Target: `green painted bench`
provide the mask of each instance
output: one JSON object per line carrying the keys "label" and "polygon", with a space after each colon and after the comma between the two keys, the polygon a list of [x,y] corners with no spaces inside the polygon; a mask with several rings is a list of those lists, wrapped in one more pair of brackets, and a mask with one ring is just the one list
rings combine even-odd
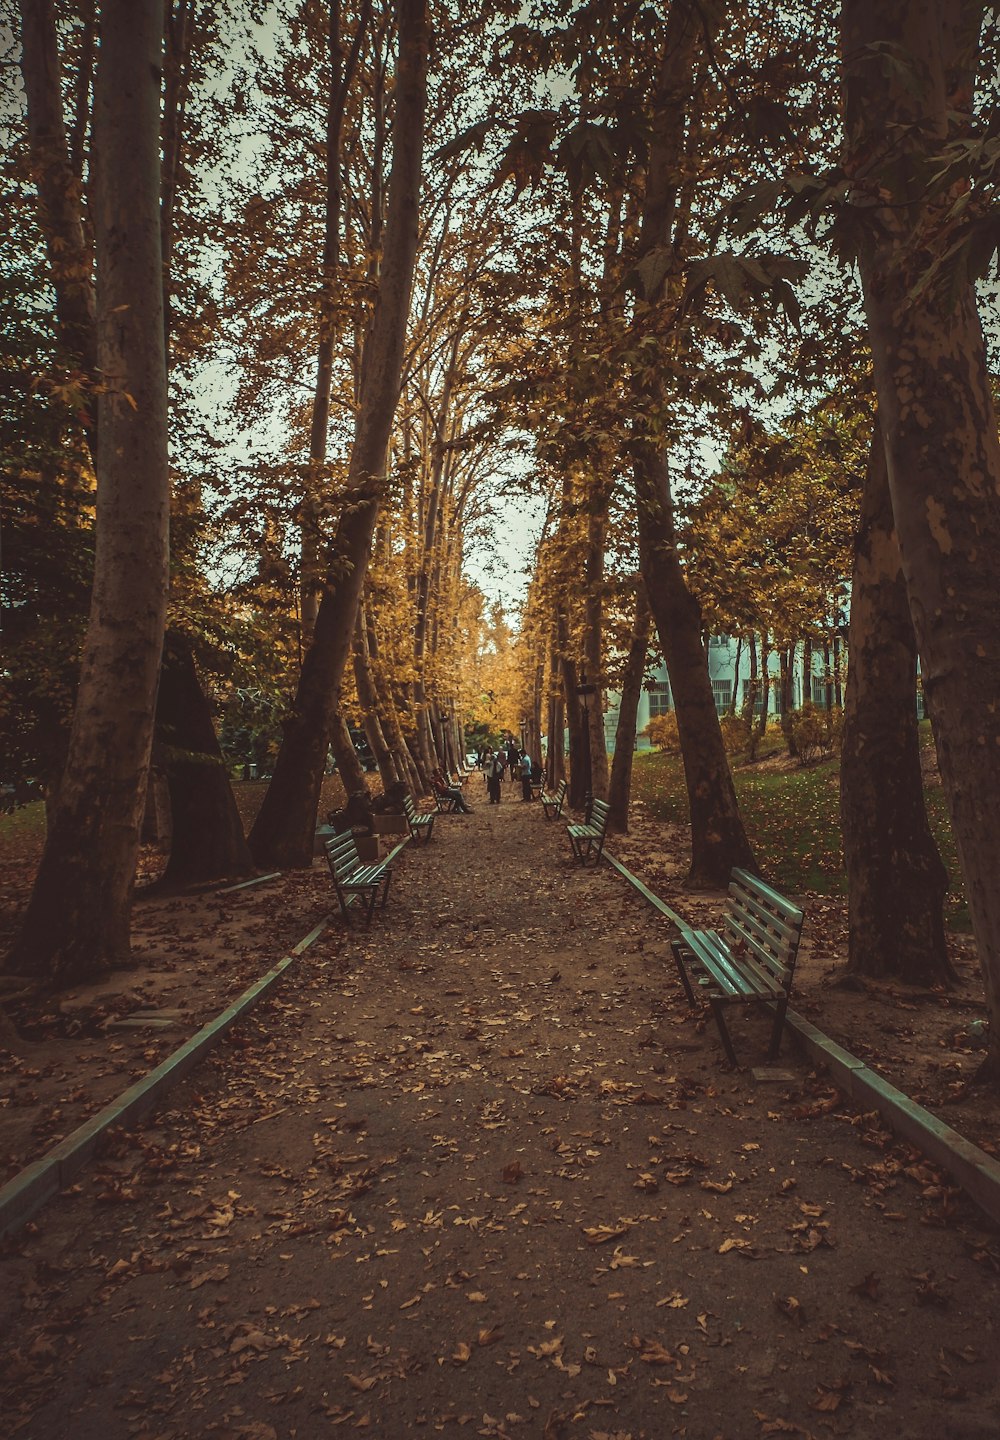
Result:
{"label": "green painted bench", "polygon": [[554,792],[549,792],[543,787],[540,791],[539,796],[546,820],[561,818],[562,809],[568,790],[567,780],[562,779]]}
{"label": "green painted bench", "polygon": [[403,801],[403,807],[410,834],[414,841],[425,839],[429,842],[432,837],[433,827],[437,812],[427,812],[417,811],[412,796],[408,792]]}
{"label": "green painted bench", "polygon": [[696,1007],[696,985],[713,1012],[727,1058],[735,1066],[737,1061],[723,1011],[728,1004],[769,1004],[775,1007],[768,1058],[772,1060],[778,1055],[804,917],[802,910],[750,872],[736,867],[732,870],[727,905],[720,932],[712,930],[685,930],[670,944],[689,1005]]}
{"label": "green painted bench", "polygon": [[610,808],[607,802],[596,799],[592,801],[589,824],[570,823],[566,826],[575,858],[582,864],[586,864],[588,860],[593,859],[596,866],[600,861],[607,830]]}
{"label": "green painted bench", "polygon": [[388,894],[392,872],[388,861],[369,863],[360,860],[352,831],[346,831],[326,841],[324,847],[333,882],[345,921],[350,925],[350,911],[357,906],[366,906],[366,923],[370,923],[380,890],[384,907]]}

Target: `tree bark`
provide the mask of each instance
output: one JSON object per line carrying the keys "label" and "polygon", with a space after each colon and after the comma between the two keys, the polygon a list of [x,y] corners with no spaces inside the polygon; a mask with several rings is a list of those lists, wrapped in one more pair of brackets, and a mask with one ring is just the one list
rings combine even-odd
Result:
{"label": "tree bark", "polygon": [[330,734],[330,747],[333,751],[340,777],[347,797],[359,791],[369,792],[363,767],[354,745],[348,724],[338,709],[333,718]]}
{"label": "tree bark", "polygon": [[798,758],[798,750],[795,740],[793,726],[793,701],[795,645],[787,648],[782,648],[779,655],[780,671],[780,721],[783,736],[789,756],[793,758]]}
{"label": "tree bark", "polygon": [[107,0],[102,9],[94,121],[92,195],[98,278],[97,312],[98,364],[106,382],[99,399],[99,425],[105,442],[98,452],[94,587],[68,755],[32,897],[7,967],[63,986],[128,963],[130,909],[153,726],[155,691],[165,620],[168,571],[169,487],[159,211],[159,117],[162,22],[162,0]]}
{"label": "tree bark", "polygon": [[949,882],[928,823],[925,810],[916,711],[916,646],[893,522],[882,433],[876,421],[868,463],[853,566],[846,707],[841,768],[841,818],[849,900],[849,971],[870,976],[894,975],[912,983],[940,983],[950,977],[942,910]]}
{"label": "tree bark", "polygon": [[255,868],[246,840],[208,703],[200,682],[190,641],[181,632],[170,630],[166,638],[157,697],[156,736],[169,787],[171,822],[171,844],[168,863],[160,884],[168,886],[185,886],[253,874]]}
{"label": "tree bark", "polygon": [[637,446],[635,473],[640,552],[643,577],[667,667],[676,713],[690,809],[691,863],[686,883],[692,888],[725,888],[732,868],[737,865],[756,870],[756,862],[742,822],[723,741],[704,649],[700,605],[687,586],[674,540],[665,461],[650,445]]}
{"label": "tree bark", "polygon": [[385,736],[380,717],[378,697],[372,672],[368,643],[365,604],[363,600],[358,611],[353,642],[354,674],[366,734],[378,767],[383,791],[387,791],[399,778],[389,745]]}
{"label": "tree bark", "polygon": [[58,342],[68,359],[82,371],[81,415],[93,458],[97,451],[98,404],[94,387],[98,366],[96,306],[93,277],[93,258],[83,222],[80,181],[74,171],[65,127],[54,0],[22,0],[22,71],[25,89],[31,173],[39,196],[39,215],[56,301],[56,329]]}
{"label": "tree bark", "polygon": [[385,490],[388,444],[399,393],[402,361],[418,235],[419,192],[426,97],[428,39],[425,0],[398,0],[399,48],[393,149],[383,266],[362,371],[356,431],[348,473],[346,504],[330,546],[324,591],[317,616],[313,642],[305,658],[293,706],[287,717],[274,775],[250,836],[251,849],[260,864],[309,867],[312,862],[313,835],[330,728],[337,705],[379,508]]}
{"label": "tree bark", "polygon": [[620,705],[608,793],[611,827],[617,831],[627,834],[629,813],[631,780],[636,734],[638,702],[641,696],[652,618],[641,577],[636,587],[636,610],[622,684]]}
{"label": "tree bark", "polygon": [[[687,883],[693,887],[725,887],[733,865],[756,867],[739,811],[714,700],[702,630],[701,607],[688,588],[676,546],[669,469],[660,442],[646,431],[646,417],[661,410],[665,400],[659,368],[650,366],[632,375],[632,394],[636,418],[631,450],[635,483],[642,574],[666,662],[675,703],[690,806],[692,858]],[[663,249],[672,254],[687,117],[691,111],[694,62],[703,38],[710,38],[711,13],[687,0],[673,0],[668,16],[653,108],[652,129],[638,251],[639,258]],[[654,306],[667,278],[646,299]]]}
{"label": "tree bark", "polygon": [[[972,282],[955,266],[931,276],[927,266],[956,239],[955,193],[927,184],[954,117],[968,111],[982,7],[960,0],[918,5],[892,0],[873,6],[861,0],[843,0],[843,27],[846,172],[852,183],[860,236],[858,251],[887,459],[890,494],[927,701],[983,974],[990,1022],[987,1072],[1000,1081],[1000,796],[1000,726],[996,715],[1000,686],[1000,448],[983,337]],[[904,74],[882,69],[877,57],[889,49],[904,62]]]}

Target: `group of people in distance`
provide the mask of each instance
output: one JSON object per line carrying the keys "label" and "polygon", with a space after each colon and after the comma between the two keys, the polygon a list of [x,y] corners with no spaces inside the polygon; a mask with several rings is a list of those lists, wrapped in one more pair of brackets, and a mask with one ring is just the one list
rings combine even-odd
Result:
{"label": "group of people in distance", "polygon": [[490,804],[500,804],[503,780],[520,778],[523,801],[532,801],[532,784],[540,782],[542,774],[540,763],[532,760],[527,751],[521,752],[512,735],[508,734],[499,744],[496,751],[487,745],[479,754],[477,763],[484,774]]}

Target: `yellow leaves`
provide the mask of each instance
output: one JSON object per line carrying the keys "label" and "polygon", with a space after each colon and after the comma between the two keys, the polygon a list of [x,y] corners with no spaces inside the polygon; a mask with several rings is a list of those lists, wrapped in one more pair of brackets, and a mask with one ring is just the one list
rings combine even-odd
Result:
{"label": "yellow leaves", "polygon": [[472,1354],[472,1348],[465,1342],[459,1342],[451,1357],[454,1363],[458,1365],[467,1363]]}
{"label": "yellow leaves", "polygon": [[364,1393],[371,1390],[377,1382],[377,1377],[371,1376],[361,1376],[348,1372],[345,1377],[353,1390]]}
{"label": "yellow leaves", "polygon": [[199,1272],[192,1277],[189,1287],[193,1291],[208,1283],[220,1283],[228,1278],[230,1271],[229,1264],[220,1264]]}
{"label": "yellow leaves", "polygon": [[581,1228],[588,1244],[597,1246],[626,1234],[630,1227],[629,1222],[620,1222],[616,1225],[601,1224],[594,1226],[585,1226]]}
{"label": "yellow leaves", "polygon": [[751,1252],[753,1248],[751,1242],[745,1239],[731,1237],[724,1240],[718,1248],[717,1254],[726,1254],[734,1251],[747,1252]]}

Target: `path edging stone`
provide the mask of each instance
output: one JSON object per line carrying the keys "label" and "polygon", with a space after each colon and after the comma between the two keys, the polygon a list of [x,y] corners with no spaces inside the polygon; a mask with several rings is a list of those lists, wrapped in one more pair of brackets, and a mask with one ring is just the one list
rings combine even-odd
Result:
{"label": "path edging stone", "polygon": [[267,973],[242,993],[237,999],[140,1080],[22,1171],[0,1190],[0,1238],[18,1229],[57,1193],[67,1187],[95,1153],[102,1138],[110,1128],[134,1123],[155,1107],[164,1096],[191,1071],[237,1021],[243,1017],[301,955],[317,940],[331,922],[328,915]]}
{"label": "path edging stone", "polygon": [[[824,1066],[848,1095],[865,1108],[875,1110],[894,1133],[916,1146],[933,1161],[942,1166],[988,1217],[1000,1225],[1000,1162],[932,1114],[789,1007],[786,1016],[787,1027],[794,1040],[813,1062]],[[640,895],[683,933],[691,928],[683,918],[656,895],[622,863],[605,851],[603,857]]]}

